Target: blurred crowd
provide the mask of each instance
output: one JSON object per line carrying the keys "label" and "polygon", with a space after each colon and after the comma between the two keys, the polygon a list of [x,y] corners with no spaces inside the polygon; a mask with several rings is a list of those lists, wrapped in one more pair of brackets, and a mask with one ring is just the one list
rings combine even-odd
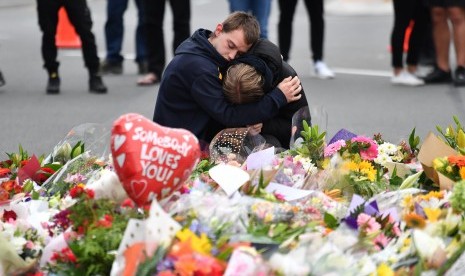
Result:
{"label": "blurred crowd", "polygon": [[[392,74],[391,83],[395,85],[420,86],[426,84],[451,83],[457,86],[465,86],[465,0],[391,0],[393,7],[393,23],[390,40]],[[101,61],[97,54],[97,47],[92,27],[91,11],[86,0],[65,1],[59,0],[36,0],[39,24],[42,35],[41,53],[48,78],[46,94],[59,94],[61,82],[57,57],[56,37],[60,9],[64,9],[81,40],[84,63],[89,73],[89,93],[106,93],[107,89],[101,76],[109,74],[119,75],[124,73],[123,40],[125,28],[124,15],[128,8],[129,0],[108,0],[106,8],[106,20],[104,28],[106,57]],[[161,80],[167,62],[165,44],[163,23],[166,9],[169,4],[173,17],[172,26],[174,37],[169,47],[172,52],[186,39],[192,35],[191,24],[191,0],[134,0],[137,11],[137,24],[135,32],[135,59],[140,77],[134,82],[139,86],[149,86],[158,84]],[[308,17],[310,63],[313,75],[322,79],[332,79],[336,75],[324,61],[325,25],[324,0],[303,0]],[[290,51],[293,32],[293,22],[298,0],[276,0],[278,11],[277,45],[281,52],[283,60],[287,62],[291,57]],[[269,29],[268,22],[272,6],[272,0],[223,0],[228,2],[230,12],[245,11],[254,15],[259,22],[261,38],[268,38]],[[0,70],[0,86],[6,85],[5,79]],[[451,62],[450,48],[455,49],[455,60]],[[418,70],[423,66],[430,70]]]}

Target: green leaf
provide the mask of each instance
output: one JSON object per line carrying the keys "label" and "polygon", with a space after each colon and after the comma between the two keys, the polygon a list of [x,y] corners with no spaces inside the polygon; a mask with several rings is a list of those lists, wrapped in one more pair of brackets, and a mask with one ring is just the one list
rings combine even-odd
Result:
{"label": "green leaf", "polygon": [[337,219],[331,214],[327,212],[325,212],[324,215],[324,221],[328,228],[329,227],[331,229],[336,229],[338,227],[339,223]]}

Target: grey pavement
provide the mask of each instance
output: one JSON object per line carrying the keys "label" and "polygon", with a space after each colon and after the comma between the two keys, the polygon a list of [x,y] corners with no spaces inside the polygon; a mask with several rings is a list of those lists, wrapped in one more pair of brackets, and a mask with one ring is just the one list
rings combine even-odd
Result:
{"label": "grey pavement", "polygon": [[[312,76],[310,59],[308,21],[304,6],[300,0],[294,24],[294,32],[290,63],[298,71],[313,111],[326,110],[328,139],[342,127],[359,134],[370,135],[381,132],[388,141],[396,142],[406,138],[414,126],[422,139],[438,125],[444,126],[452,123],[452,116],[457,115],[465,123],[464,87],[459,89],[449,85],[439,85],[419,87],[403,87],[390,85],[390,54],[388,50],[389,38],[393,19],[388,0],[327,0],[326,5],[326,31],[325,62],[337,72],[334,80],[321,80]],[[67,133],[72,127],[84,123],[99,123],[110,126],[114,120],[124,113],[133,112],[152,118],[158,87],[136,87],[137,69],[132,59],[134,55],[134,33],[136,18],[134,3],[131,4],[125,16],[126,29],[123,52],[127,58],[124,65],[124,74],[120,76],[108,76],[103,79],[109,88],[108,95],[93,95],[88,92],[88,76],[83,64],[80,50],[60,50],[59,55],[62,83],[60,95],[51,96],[44,94],[47,76],[42,67],[40,52],[41,33],[38,26],[34,0],[0,0],[0,69],[4,73],[7,83],[4,87],[0,87],[0,160],[5,152],[17,152],[19,143],[30,153],[47,154]],[[227,0],[192,0],[192,30],[202,27],[212,29],[228,15]],[[94,22],[93,30],[96,36],[100,55],[104,56],[103,26],[105,21],[105,0],[89,0]],[[270,41],[277,41],[276,27],[278,16],[277,4],[274,0],[269,25]],[[169,46],[172,38],[171,12],[168,8],[165,20],[165,35],[169,58],[172,54]]]}

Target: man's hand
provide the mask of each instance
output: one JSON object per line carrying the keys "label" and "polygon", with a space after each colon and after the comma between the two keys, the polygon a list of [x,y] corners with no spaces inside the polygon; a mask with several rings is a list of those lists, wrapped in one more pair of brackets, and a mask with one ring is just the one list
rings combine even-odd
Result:
{"label": "man's hand", "polygon": [[260,123],[253,125],[249,125],[247,126],[249,130],[249,133],[253,136],[254,136],[260,133],[263,126],[263,124],[261,123]]}
{"label": "man's hand", "polygon": [[283,92],[286,98],[288,103],[299,100],[301,97],[300,91],[301,93],[302,88],[300,84],[300,79],[296,76],[294,77],[288,77],[286,78],[278,84],[278,88]]}

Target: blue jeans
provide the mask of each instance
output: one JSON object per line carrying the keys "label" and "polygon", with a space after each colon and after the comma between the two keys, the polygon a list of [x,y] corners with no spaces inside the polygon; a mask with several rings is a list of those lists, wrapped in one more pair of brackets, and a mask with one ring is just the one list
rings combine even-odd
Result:
{"label": "blue jeans", "polygon": [[[124,28],[123,17],[128,5],[128,0],[108,0],[107,5],[107,20],[105,24],[106,53],[106,59],[108,62],[121,63],[124,58],[121,54],[123,39]],[[146,54],[144,22],[145,14],[143,10],[142,0],[135,0],[136,5],[138,12],[138,22],[136,32],[135,44],[136,52],[136,62],[142,62],[146,60]]]}
{"label": "blue jeans", "polygon": [[259,23],[260,27],[260,38],[268,38],[268,21],[271,10],[271,0],[229,0],[230,6],[230,12],[239,11],[251,12],[257,19]]}

